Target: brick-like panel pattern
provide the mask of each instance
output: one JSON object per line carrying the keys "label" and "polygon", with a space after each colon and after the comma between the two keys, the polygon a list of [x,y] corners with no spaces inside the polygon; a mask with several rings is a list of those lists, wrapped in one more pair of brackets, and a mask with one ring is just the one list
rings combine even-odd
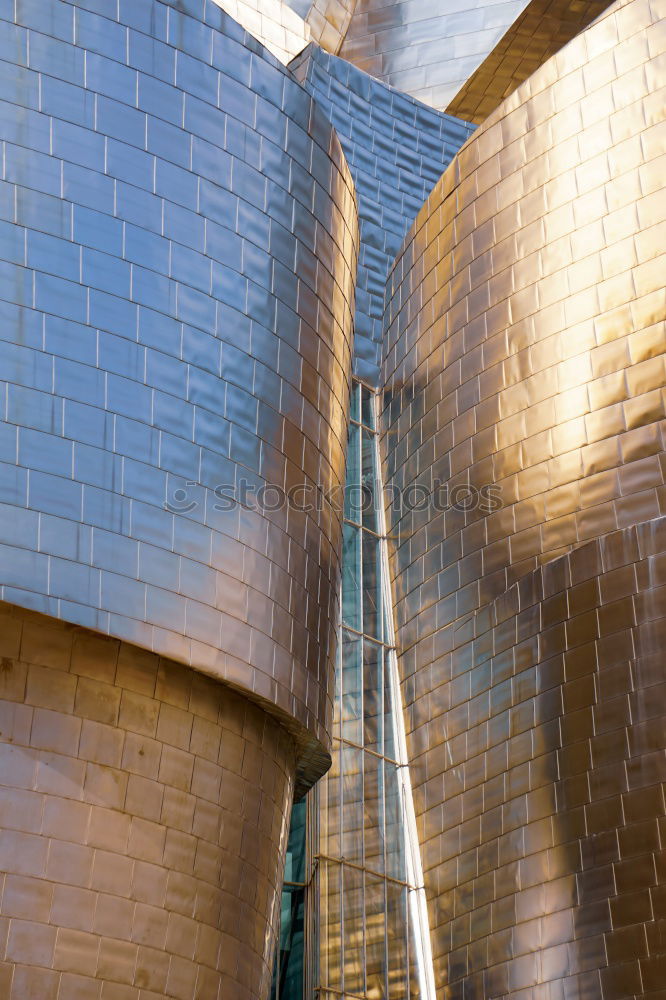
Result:
{"label": "brick-like panel pattern", "polygon": [[463,84],[490,52],[530,0],[390,0],[357,0],[339,54],[371,75],[433,107],[445,109]]}
{"label": "brick-like panel pattern", "polygon": [[327,115],[339,136],[356,188],[360,231],[360,241],[355,303],[353,368],[356,375],[373,385],[378,385],[382,358],[384,299],[387,277],[409,228],[444,170],[475,128],[454,117],[435,111],[314,45],[310,45],[289,67]]}
{"label": "brick-like panel pattern", "polygon": [[440,996],[451,1000],[501,998],[516,1000],[602,1000],[664,996],[666,984],[666,672],[666,517],[591,542],[531,573],[463,625],[444,630],[448,650],[438,667],[445,682],[436,695],[444,716],[422,724],[419,737],[427,747],[446,733],[446,747],[424,790],[431,808],[421,816],[424,857],[436,895],[434,936],[446,947]]}
{"label": "brick-like panel pattern", "polygon": [[343,43],[353,15],[357,0],[312,0],[307,16],[307,22],[310,29],[312,40],[317,43],[325,50],[334,54],[338,53]]}
{"label": "brick-like panel pattern", "polygon": [[[444,860],[429,846],[447,806],[440,777],[447,765],[447,627],[481,610],[533,570],[594,538],[660,516],[666,509],[664,430],[666,371],[663,217],[663,51],[666,44],[666,24],[653,0],[622,0],[523,83],[476,132],[438,183],[412,228],[390,278],[386,310],[385,401],[382,445],[387,489],[391,499],[415,487],[416,508],[389,506],[389,536],[403,694],[407,711],[408,742],[433,914],[441,903],[437,883]],[[433,940],[437,971],[442,977],[450,943],[439,931]],[[499,509],[493,509],[486,487],[499,489]]]}
{"label": "brick-like panel pattern", "polygon": [[531,0],[517,19],[513,22],[497,45],[466,82],[447,108],[448,112],[479,124],[508,96],[539,67],[602,13],[610,4],[609,0],[588,0],[583,6],[575,0]]}
{"label": "brick-like panel pattern", "polygon": [[[666,25],[651,0],[621,2],[525,82],[475,134],[443,176],[415,222],[392,272],[386,310],[384,444],[388,485],[395,488],[448,486],[453,502],[457,486],[463,491],[460,507],[390,510],[398,573],[397,614],[404,648],[435,628],[490,601],[538,563],[596,535],[659,515],[664,502],[665,326],[663,228],[663,94],[657,90]],[[467,486],[479,491],[491,485],[499,489],[499,509],[489,515],[482,502],[465,511]]]}
{"label": "brick-like panel pattern", "polygon": [[0,606],[0,963],[0,995],[7,1000],[228,1000],[264,1000],[268,993],[295,771],[295,743],[283,727],[251,701],[194,670],[113,639],[4,604]]}
{"label": "brick-like panel pattern", "polygon": [[[29,3],[0,3],[0,478],[0,598],[141,645],[241,687],[292,720],[303,741],[302,768],[311,782],[325,767],[338,598],[340,514],[331,504],[318,504],[315,491],[334,489],[344,482],[357,232],[354,187],[338,141],[322,110],[284,68],[211,0],[90,0]],[[305,486],[310,507],[277,505],[274,492],[263,506],[256,493],[266,485],[287,490]]]}
{"label": "brick-like panel pattern", "polygon": [[286,64],[303,49],[310,39],[311,35],[310,27],[286,0],[214,0],[218,5],[230,15],[282,62]]}

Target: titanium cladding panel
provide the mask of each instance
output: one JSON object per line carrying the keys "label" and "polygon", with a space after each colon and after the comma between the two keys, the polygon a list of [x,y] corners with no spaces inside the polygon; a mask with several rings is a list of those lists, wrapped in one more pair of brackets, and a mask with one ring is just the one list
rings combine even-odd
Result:
{"label": "titanium cladding panel", "polygon": [[[487,694],[477,687],[476,647],[467,646],[464,661],[453,655],[469,621],[540,565],[598,537],[658,517],[664,510],[665,303],[663,284],[663,52],[666,32],[655,1],[621,1],[520,86],[472,137],[443,176],[416,221],[393,270],[387,295],[383,445],[387,490],[448,488],[449,509],[444,492],[410,508],[388,507],[402,685],[407,713],[408,740],[439,984],[458,983],[450,996],[460,996],[468,965],[450,966],[456,948],[470,949],[492,898],[515,891],[500,880],[495,843],[510,832],[522,845],[530,818],[513,806],[512,775],[503,757],[487,758],[485,700],[515,697],[517,666],[501,667]],[[524,738],[535,746],[547,738],[540,717],[525,712]],[[567,698],[553,717],[555,727],[576,726],[578,705]],[[489,766],[499,767],[497,798],[484,798],[480,790]],[[486,850],[483,874],[465,859],[474,837]],[[484,511],[479,494],[487,486],[500,487],[499,509]],[[517,948],[519,916],[509,902],[502,928],[512,928]],[[550,620],[546,615],[537,629],[543,649],[548,648]],[[484,995],[474,979],[472,996],[514,994],[516,983]],[[450,801],[462,794],[460,825],[448,813]],[[495,888],[481,885],[470,903],[474,878],[487,873]],[[461,736],[454,745],[449,713],[455,705]],[[619,995],[605,984],[602,992],[564,993],[596,998]],[[478,970],[496,961],[476,954],[468,968]],[[664,709],[660,691],[655,691],[655,712]],[[443,822],[452,822],[452,831],[442,838]],[[539,684],[537,670],[525,684]],[[496,725],[512,725],[506,713]],[[574,873],[579,853],[568,859]]]}
{"label": "titanium cladding panel", "polygon": [[4,141],[0,207],[0,360],[3,421],[0,425],[1,598],[145,646],[243,689],[292,721],[301,745],[301,769],[310,781],[325,768],[339,570],[340,518],[331,505],[314,503],[309,514],[283,504],[254,502],[261,486],[333,489],[344,482],[357,228],[353,183],[333,129],[308,95],[279,63],[211,1],[122,0],[118,5],[29,2],[0,7],[0,120]]}
{"label": "titanium cladding panel", "polygon": [[329,117],[339,137],[357,190],[360,231],[360,243],[354,328],[354,372],[372,385],[378,384],[381,362],[385,286],[391,265],[410,226],[427,196],[455,154],[474,129],[465,122],[434,110],[380,82],[343,60],[331,55],[312,44],[289,67]]}
{"label": "titanium cladding panel", "polygon": [[242,694],[194,670],[126,643],[0,602],[0,720],[0,854],[2,861],[0,996],[8,1000],[165,1000],[268,1000],[269,992],[295,769],[294,741],[282,725]]}
{"label": "titanium cladding panel", "polygon": [[357,0],[342,46],[337,50],[341,56],[378,79],[436,108],[446,109],[461,87],[484,59],[527,5],[528,0],[416,0]]}
{"label": "titanium cladding panel", "polygon": [[470,121],[481,123],[508,96],[541,65],[594,20],[610,5],[609,0],[587,0],[584,5],[575,0],[531,0],[492,51],[465,83],[446,110]]}
{"label": "titanium cladding panel", "polygon": [[[622,997],[662,997],[666,976],[666,947],[662,931],[666,914],[666,871],[664,859],[666,759],[666,691],[663,651],[666,640],[666,519],[660,518],[591,541],[530,574],[451,634],[450,674],[440,693],[449,706],[440,722],[447,732],[447,760],[444,771],[430,780],[445,788],[446,800],[438,808],[438,935],[447,941],[444,997],[601,1000]],[[434,827],[433,814],[424,821]]]}
{"label": "titanium cladding panel", "polygon": [[312,0],[306,19],[311,31],[311,38],[329,52],[336,54],[340,51],[356,7],[357,0]]}
{"label": "titanium cladding panel", "polygon": [[301,16],[284,0],[214,0],[218,5],[247,30],[283,63],[286,64],[303,49],[310,39],[310,29]]}

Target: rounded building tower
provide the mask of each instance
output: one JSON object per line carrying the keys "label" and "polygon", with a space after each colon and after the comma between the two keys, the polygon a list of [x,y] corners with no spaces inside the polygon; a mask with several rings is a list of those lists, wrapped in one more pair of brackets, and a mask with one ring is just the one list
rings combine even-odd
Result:
{"label": "rounded building tower", "polygon": [[325,495],[343,482],[357,239],[355,193],[332,127],[293,76],[210,0],[122,0],[114,2],[0,4],[0,114],[4,179],[0,183],[0,461],[0,866],[2,875],[0,994],[10,1000],[261,998],[268,996],[290,805],[327,767],[341,526],[335,507],[301,501],[318,487]]}
{"label": "rounded building tower", "polygon": [[389,279],[385,324],[383,443],[387,483],[394,497],[425,496],[429,502],[389,507],[392,573],[408,746],[429,911],[438,1000],[603,1000],[664,995],[664,817],[666,691],[663,684],[665,524],[665,315],[663,245],[663,19],[654,0],[620,0],[516,89],[482,124],[438,182],[411,229]]}

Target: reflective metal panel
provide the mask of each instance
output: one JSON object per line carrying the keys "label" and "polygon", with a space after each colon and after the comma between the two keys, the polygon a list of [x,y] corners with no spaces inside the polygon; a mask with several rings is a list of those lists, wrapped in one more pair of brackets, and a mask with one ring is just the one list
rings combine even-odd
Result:
{"label": "reflective metal panel", "polygon": [[443,171],[474,129],[466,123],[435,111],[379,82],[346,62],[311,44],[289,67],[329,117],[341,141],[357,190],[360,226],[360,248],[356,298],[354,355],[354,372],[372,384],[377,384],[381,359],[382,327],[385,286],[390,267],[414,218]]}
{"label": "reflective metal panel", "polygon": [[610,0],[592,0],[582,4],[576,0],[530,0],[529,4],[509,28],[498,44],[466,82],[447,108],[448,112],[479,124],[510,94],[541,65],[588,25],[610,5]]}
{"label": "reflective metal panel", "polygon": [[288,72],[212,2],[125,0],[116,5],[54,4],[49,18],[38,18],[32,4],[0,7],[4,73],[0,99],[5,176],[0,191],[0,369],[2,373],[0,597],[153,649],[241,688],[280,714],[300,740],[300,775],[310,782],[326,767],[339,570],[340,514],[318,496],[343,484],[357,236],[355,194],[341,148],[323,112]]}
{"label": "reflective metal panel", "polygon": [[436,108],[445,109],[463,84],[495,46],[527,4],[527,0],[394,0],[358,0],[339,54],[350,62],[386,83]]}
{"label": "reflective metal panel", "polygon": [[444,671],[437,697],[450,707],[429,725],[431,740],[439,730],[447,739],[437,759],[430,754],[431,782],[446,789],[443,803],[428,795],[430,814],[423,813],[424,855],[439,862],[429,875],[438,888],[436,941],[447,943],[440,957],[441,997],[574,998],[657,997],[663,992],[666,948],[662,933],[666,884],[661,835],[665,820],[663,785],[666,780],[666,689],[663,665],[666,619],[660,568],[666,565],[666,519],[661,518],[596,539],[531,573],[461,626],[447,629],[450,670]]}
{"label": "reflective metal panel", "polygon": [[295,770],[294,743],[281,724],[241,694],[182,665],[119,641],[0,602],[0,856],[2,863],[0,994],[4,1000],[71,1000],[87,998],[211,1000],[267,1000]]}
{"label": "reflective metal panel", "polygon": [[337,55],[345,39],[358,0],[312,0],[311,6],[307,16],[307,22],[310,28],[312,40],[320,45],[329,52]]}
{"label": "reflective metal panel", "polygon": [[[643,630],[658,635],[658,580],[642,561],[652,557],[639,541],[657,528],[628,529],[663,514],[665,362],[663,223],[663,22],[656,2],[624,0],[546,63],[496,110],[461,151],[424,206],[393,269],[387,297],[383,441],[402,685],[408,720],[408,740],[439,987],[442,997],[608,997],[642,995],[660,961],[656,853],[633,865],[618,847],[631,820],[621,796],[663,780],[661,745],[627,735],[637,716],[620,700],[613,722],[606,715],[618,657],[631,664],[650,649]],[[627,961],[616,947],[633,926],[644,948]],[[660,792],[642,817],[654,832],[661,816]],[[663,731],[664,700],[657,686],[649,698]],[[626,696],[657,683],[632,674]],[[614,562],[594,561],[606,545],[625,553]],[[542,595],[529,589],[552,572]]]}
{"label": "reflective metal panel", "polygon": [[297,4],[283,0],[215,0],[215,3],[230,15],[282,62],[286,64],[303,49],[311,37],[310,27],[304,20],[304,13],[299,12]]}

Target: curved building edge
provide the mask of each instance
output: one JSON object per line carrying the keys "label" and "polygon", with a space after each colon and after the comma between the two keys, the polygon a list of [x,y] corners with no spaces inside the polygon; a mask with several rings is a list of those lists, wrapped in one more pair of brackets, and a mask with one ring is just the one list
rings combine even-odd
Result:
{"label": "curved building edge", "polygon": [[294,742],[281,724],[246,697],[194,670],[126,643],[25,609],[0,603],[0,720],[0,802],[4,892],[0,909],[5,927],[0,978],[4,1000],[23,1000],[30,996],[69,1000],[74,995],[125,995],[233,997],[262,1000],[269,995],[296,761]]}
{"label": "curved building edge", "polygon": [[[474,644],[454,654],[483,611],[544,564],[589,550],[588,541],[660,517],[666,503],[663,242],[658,236],[663,207],[661,61],[664,21],[650,0],[621,0],[531,76],[481,125],[441,178],[413,225],[389,277],[385,314],[384,399],[382,453],[388,497],[403,497],[402,509],[389,502],[387,514],[402,688],[407,720],[407,738],[430,912],[437,986],[449,996],[551,996],[547,991],[579,988],[570,976],[583,974],[584,931],[567,938],[560,970],[546,976],[536,943],[525,952],[511,949],[523,931],[513,906],[488,926],[498,878],[505,879],[491,845],[481,858],[467,852],[504,835],[524,844],[529,818],[511,805],[513,775],[502,754],[485,756],[491,724],[487,701],[507,702],[498,726],[510,725],[510,699],[539,682],[539,659],[520,681],[514,659],[491,692],[496,644],[478,669]],[[638,968],[602,973],[603,957],[590,953],[592,996],[612,997],[625,974],[637,984]],[[630,901],[619,899],[616,922],[591,924],[590,936],[631,924]],[[503,949],[510,955],[511,979],[487,980]],[[548,735],[525,708],[525,740],[537,742]],[[576,712],[568,703],[552,725],[566,729]],[[641,601],[651,601],[653,585],[643,579]],[[499,767],[484,799],[487,767]],[[538,642],[548,643],[551,629],[545,617]],[[405,505],[410,489],[425,502]],[[594,606],[592,618],[606,621],[606,612]],[[540,892],[549,894],[547,873],[542,873]],[[463,812],[446,813],[454,798]],[[490,925],[497,948],[485,936]],[[648,955],[660,955],[653,939]]]}
{"label": "curved building edge", "polygon": [[216,4],[242,26],[284,65],[297,55],[308,43],[311,37],[311,28],[297,8],[298,4],[290,3],[283,0],[220,0],[215,0]]}
{"label": "curved building edge", "polygon": [[13,61],[2,107],[9,161],[0,204],[7,259],[2,265],[3,370],[9,373],[2,437],[3,483],[2,599],[148,648],[237,687],[279,716],[300,744],[300,788],[309,786],[326,768],[339,573],[340,515],[333,503],[313,504],[309,513],[283,502],[278,510],[246,501],[262,490],[336,493],[344,481],[357,232],[355,192],[341,147],[322,111],[282,66],[214,3],[145,2],[121,4],[106,17],[77,4],[58,4],[47,22],[35,23],[26,9],[6,28]]}
{"label": "curved building edge", "polygon": [[374,386],[379,383],[382,351],[384,296],[388,274],[408,230],[428,195],[459,149],[474,130],[474,126],[432,108],[372,77],[356,67],[310,43],[288,66],[331,121],[341,142],[357,191],[360,239],[355,302],[353,367],[355,375]]}

